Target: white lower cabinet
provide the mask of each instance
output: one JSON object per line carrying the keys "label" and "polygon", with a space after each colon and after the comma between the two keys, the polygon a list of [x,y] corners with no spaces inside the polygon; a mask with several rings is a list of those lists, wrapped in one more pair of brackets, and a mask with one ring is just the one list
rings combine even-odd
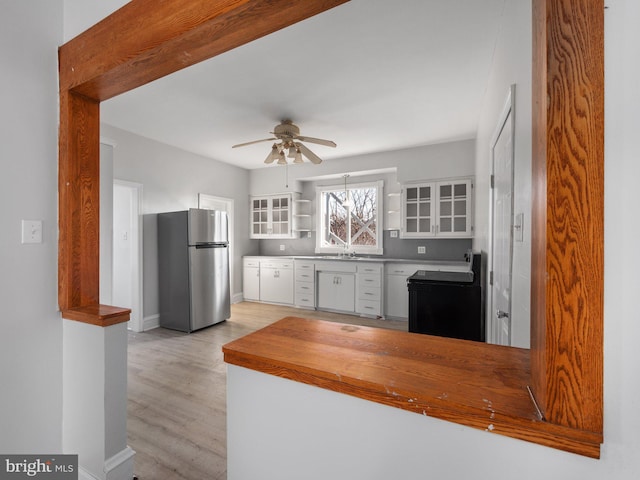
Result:
{"label": "white lower cabinet", "polygon": [[318,282],[318,297],[317,308],[324,310],[334,310],[346,312],[355,312],[355,274],[346,272],[320,271],[317,276]]}
{"label": "white lower cabinet", "polygon": [[279,257],[246,257],[243,261],[243,288],[245,300],[288,305],[310,309],[325,310],[394,319],[408,319],[408,299],[407,278],[419,270],[430,269],[428,265],[420,264],[389,262],[385,263],[348,260],[344,261],[278,258]]}
{"label": "white lower cabinet", "polygon": [[294,262],[295,276],[295,287],[294,304],[298,307],[314,309],[315,307],[315,266],[314,262],[308,261],[301,261],[297,260]]}
{"label": "white lower cabinet", "polygon": [[382,301],[383,297],[382,293],[383,287],[383,266],[380,264],[358,264],[357,267],[356,312],[363,315],[379,317],[383,316]]}
{"label": "white lower cabinet", "polygon": [[249,259],[245,258],[243,261],[243,296],[245,300],[252,301],[260,301],[260,264],[259,260]]}
{"label": "white lower cabinet", "polygon": [[276,260],[260,261],[260,301],[274,303],[292,305],[294,302],[294,281],[293,260],[282,261]]}
{"label": "white lower cabinet", "polygon": [[417,270],[424,269],[424,265],[414,264],[408,264],[390,263],[385,266],[385,315],[387,318],[402,319],[408,319],[408,295],[407,278],[415,273]]}

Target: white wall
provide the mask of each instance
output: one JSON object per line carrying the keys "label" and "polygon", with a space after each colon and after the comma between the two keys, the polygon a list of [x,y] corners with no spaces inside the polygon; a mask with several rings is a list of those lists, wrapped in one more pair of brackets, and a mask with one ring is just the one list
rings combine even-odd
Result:
{"label": "white wall", "polygon": [[640,289],[640,256],[635,254],[635,240],[640,237],[640,216],[632,212],[638,201],[634,193],[640,181],[639,151],[640,95],[636,82],[640,75],[640,3],[635,0],[608,0],[605,18],[606,97],[605,134],[605,236],[604,439],[600,460],[595,460],[433,419],[230,366],[228,397],[228,478],[290,479],[345,478],[349,480],[387,478],[497,479],[628,480],[637,478],[640,467],[640,396],[640,350],[637,346],[640,330],[637,309],[637,293]]}
{"label": "white wall", "polygon": [[[2,305],[0,347],[0,453],[48,453],[61,451],[62,403],[62,323],[57,308],[57,60],[57,47],[62,41],[62,0],[33,0],[28,2],[0,0],[0,106],[0,160],[2,167],[0,178],[0,300]],[[43,221],[43,244],[21,245],[21,219]]]}
{"label": "white wall", "polygon": [[[112,267],[113,259],[113,223],[114,219],[113,204],[113,146],[100,143],[100,239],[99,243],[100,255],[99,260],[100,264],[99,293],[99,302],[106,305],[114,305],[113,300],[113,271]],[[121,305],[115,304],[119,306],[128,306],[126,305]]]}
{"label": "white wall", "polygon": [[505,1],[504,19],[495,50],[489,80],[483,101],[483,107],[478,126],[476,145],[476,181],[475,216],[476,234],[474,241],[474,250],[487,252],[489,248],[490,227],[489,222],[491,158],[490,154],[491,144],[511,85],[516,84],[515,110],[514,215],[524,213],[524,241],[513,243],[513,272],[511,297],[512,346],[528,348],[530,343],[530,316],[531,196],[531,95],[532,21],[530,0]]}
{"label": "white wall", "polygon": [[114,156],[114,178],[143,184],[143,295],[143,317],[147,320],[158,313],[157,236],[156,213],[181,210],[198,207],[198,193],[235,199],[234,259],[231,265],[235,272],[231,295],[242,292],[242,256],[257,253],[257,241],[249,241],[249,171],[231,165],[197,155],[103,124],[100,134],[115,141]]}
{"label": "white wall", "polygon": [[112,13],[131,0],[102,0],[98,1],[76,0],[64,0],[64,41],[60,43],[66,42],[84,31]]}
{"label": "white wall", "polygon": [[475,171],[474,158],[474,140],[464,140],[460,141],[444,143],[406,149],[326,160],[317,166],[308,162],[298,165],[289,165],[288,170],[279,164],[250,171],[250,190],[252,195],[279,193],[290,191],[301,192],[302,188],[299,182],[324,176],[333,176],[340,179],[343,173],[355,174],[380,170],[397,169],[396,176],[397,182],[402,183],[459,176],[473,176]]}

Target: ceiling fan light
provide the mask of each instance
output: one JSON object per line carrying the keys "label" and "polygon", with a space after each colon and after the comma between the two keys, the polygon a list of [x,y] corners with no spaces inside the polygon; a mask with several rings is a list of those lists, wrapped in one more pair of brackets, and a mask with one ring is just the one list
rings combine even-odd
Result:
{"label": "ceiling fan light", "polygon": [[287,163],[285,156],[283,151],[282,150],[279,154],[278,162],[277,163],[281,165],[286,165]]}
{"label": "ceiling fan light", "polygon": [[296,150],[297,150],[295,146],[292,145],[288,147],[288,153],[287,157],[291,158],[295,158],[296,156]]}
{"label": "ceiling fan light", "polygon": [[341,204],[344,208],[348,208],[352,206],[349,195],[349,191],[347,187],[347,180],[350,175],[349,174],[345,174],[343,175],[344,179],[344,189],[345,199]]}
{"label": "ceiling fan light", "polygon": [[272,149],[268,155],[265,160],[265,163],[270,163],[278,159],[278,150],[276,144],[272,145]]}
{"label": "ceiling fan light", "polygon": [[295,155],[295,157],[293,163],[298,164],[303,163],[303,160],[301,152],[299,148],[296,148]]}

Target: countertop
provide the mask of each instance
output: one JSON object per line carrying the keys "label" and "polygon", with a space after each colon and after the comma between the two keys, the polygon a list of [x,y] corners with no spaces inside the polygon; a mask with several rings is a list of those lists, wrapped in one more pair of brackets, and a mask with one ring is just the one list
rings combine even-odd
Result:
{"label": "countertop", "polygon": [[530,351],[522,349],[502,347],[483,343],[293,317],[287,317],[260,330],[227,344],[223,348],[225,362],[269,374],[312,385],[425,415],[480,429],[492,434],[500,434],[594,457],[599,454],[600,436],[552,424],[540,419],[527,391],[530,380]]}
{"label": "countertop", "polygon": [[283,255],[281,256],[268,255],[264,256],[246,256],[242,258],[255,259],[279,259],[302,260],[323,261],[358,262],[383,263],[403,263],[415,265],[424,265],[428,270],[443,269],[468,270],[471,264],[465,261],[441,260],[428,260],[408,259],[370,256],[343,257],[335,255],[302,255],[298,256],[294,255]]}

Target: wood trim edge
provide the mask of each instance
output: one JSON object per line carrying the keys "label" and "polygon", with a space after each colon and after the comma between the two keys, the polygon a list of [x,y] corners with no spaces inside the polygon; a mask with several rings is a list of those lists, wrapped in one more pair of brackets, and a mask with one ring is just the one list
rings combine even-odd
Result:
{"label": "wood trim edge", "polygon": [[127,308],[123,308],[106,305],[96,304],[81,307],[66,309],[62,311],[62,318],[77,321],[94,325],[101,327],[106,327],[129,321],[131,310]]}

